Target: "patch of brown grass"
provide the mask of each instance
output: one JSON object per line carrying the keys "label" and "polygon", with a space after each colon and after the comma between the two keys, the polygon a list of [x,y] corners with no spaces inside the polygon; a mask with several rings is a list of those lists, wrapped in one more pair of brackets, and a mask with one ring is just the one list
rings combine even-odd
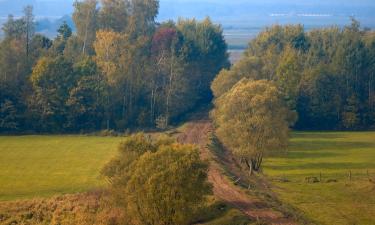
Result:
{"label": "patch of brown grass", "polygon": [[113,206],[110,202],[108,194],[102,191],[89,192],[91,193],[71,195],[67,195],[45,199],[39,199],[19,201],[9,202],[0,202],[0,224],[8,225],[19,224],[32,225],[36,224],[67,225],[74,225],[78,224],[83,225],[113,225],[126,223],[126,218],[122,210]]}

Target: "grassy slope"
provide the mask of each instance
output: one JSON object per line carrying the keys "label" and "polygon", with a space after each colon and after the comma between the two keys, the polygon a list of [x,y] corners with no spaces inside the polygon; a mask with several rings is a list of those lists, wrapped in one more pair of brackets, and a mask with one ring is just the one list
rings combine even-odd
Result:
{"label": "grassy slope", "polygon": [[[301,132],[293,134],[290,149],[288,153],[268,158],[265,163],[265,172],[271,179],[275,186],[274,191],[278,193],[282,201],[285,201],[295,206],[305,212],[307,216],[321,222],[323,224],[359,224],[363,225],[368,224],[374,224],[375,212],[375,184],[370,182],[366,174],[369,169],[371,179],[375,179],[375,133],[371,132],[345,133],[347,132],[329,133],[314,133]],[[322,172],[322,182],[313,184],[309,184],[305,182],[305,178],[309,176],[319,177]],[[348,176],[350,169],[352,172],[352,181],[349,180]],[[331,180],[329,179],[338,181],[330,183],[326,181]],[[287,180],[291,182],[284,182]]]}
{"label": "grassy slope", "polygon": [[0,137],[0,200],[10,200],[26,198],[51,196],[56,194],[81,192],[101,185],[103,181],[98,178],[100,169],[116,152],[116,147],[121,138],[101,137],[69,136],[32,136],[10,137]]}

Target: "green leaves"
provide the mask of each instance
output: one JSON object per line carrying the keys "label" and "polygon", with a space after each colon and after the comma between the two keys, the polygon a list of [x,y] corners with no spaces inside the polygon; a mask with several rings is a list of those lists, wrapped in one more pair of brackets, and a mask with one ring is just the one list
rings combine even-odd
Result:
{"label": "green leaves", "polygon": [[[282,94],[274,84],[273,82],[262,80],[255,81],[244,78],[240,81],[230,90],[215,100],[215,108],[212,113],[213,118],[216,126],[216,134],[226,147],[228,147],[237,157],[251,161],[256,160],[261,160],[261,156],[270,151],[285,149],[288,143],[289,130],[289,126],[293,124],[295,120],[295,114],[290,111],[285,102]],[[254,170],[260,168],[250,168]]]}
{"label": "green leaves", "polygon": [[[373,43],[374,37],[373,32],[361,30],[358,22],[354,20],[352,24],[343,29],[333,27],[306,32],[302,26],[298,25],[281,26],[277,25],[267,28],[254,39],[250,41],[249,46],[242,59],[229,70],[222,70],[212,83],[211,87],[214,93],[215,97],[219,97],[229,90],[242,78],[248,78],[256,80],[264,79],[274,81],[282,93],[290,108],[298,111],[299,117],[295,128],[302,129],[368,129],[374,126],[375,122],[372,118],[375,111],[373,102],[375,90],[374,76]],[[350,100],[354,95],[357,103],[353,104]]]}
{"label": "green leaves", "polygon": [[189,224],[192,216],[196,211],[204,202],[205,196],[211,193],[211,187],[207,180],[207,172],[208,168],[207,164],[201,161],[198,149],[193,146],[176,144],[172,139],[159,138],[155,140],[143,134],[138,134],[127,138],[119,147],[119,155],[103,168],[103,173],[110,180],[113,193],[115,197],[121,205],[125,207],[129,216],[134,224],[150,224],[154,225],[179,224]]}

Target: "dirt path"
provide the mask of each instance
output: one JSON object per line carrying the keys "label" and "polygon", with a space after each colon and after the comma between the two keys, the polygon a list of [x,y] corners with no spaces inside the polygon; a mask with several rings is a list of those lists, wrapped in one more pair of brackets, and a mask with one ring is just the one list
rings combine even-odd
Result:
{"label": "dirt path", "polygon": [[[250,219],[257,220],[264,222],[267,224],[278,225],[296,225],[297,223],[287,218],[285,218],[283,214],[274,210],[255,196],[252,196],[248,194],[241,188],[233,184],[228,177],[223,174],[222,166],[210,151],[207,147],[209,140],[210,134],[212,131],[212,126],[209,120],[201,120],[203,121],[198,121],[187,124],[182,134],[181,133],[178,137],[179,142],[184,143],[196,144],[196,145],[200,146],[202,158],[210,160],[210,166],[208,178],[213,185],[214,195],[220,199],[237,208],[247,215]],[[231,158],[227,157],[227,161],[231,162]]]}

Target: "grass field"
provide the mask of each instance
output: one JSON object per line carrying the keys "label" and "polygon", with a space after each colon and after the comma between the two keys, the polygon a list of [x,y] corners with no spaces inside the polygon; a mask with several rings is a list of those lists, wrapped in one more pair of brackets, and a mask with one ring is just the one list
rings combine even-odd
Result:
{"label": "grass field", "polygon": [[[375,224],[375,183],[370,182],[369,179],[375,180],[375,132],[347,132],[329,133],[299,132],[293,134],[290,147],[289,152],[268,158],[265,163],[265,174],[270,177],[275,187],[273,189],[279,195],[280,199],[303,211],[308,217],[323,224],[332,225],[351,225],[349,224],[371,225]],[[321,182],[311,183],[306,182],[306,177],[315,177],[320,179],[320,172],[322,175]],[[350,170],[352,175],[350,180],[349,176]],[[369,170],[369,176],[366,174]]]}
{"label": "grass field", "polygon": [[[94,191],[75,195],[77,193],[84,192],[104,184],[103,180],[99,176],[99,172],[103,165],[116,154],[118,144],[123,138],[78,136],[28,136],[12,137],[2,136],[0,140],[0,224],[105,224],[109,221],[116,221],[122,217],[122,210],[110,207],[107,203],[107,196],[101,196],[101,192]],[[208,206],[197,216],[196,220],[208,225],[221,225],[226,224],[247,225],[250,221],[240,211],[217,200],[212,195],[208,202]],[[61,195],[69,192],[74,195]]]}
{"label": "grass field", "polygon": [[[266,158],[264,171],[274,185],[273,189],[279,196],[281,200],[288,203],[304,212],[306,216],[323,224],[346,224],[374,224],[375,212],[375,183],[369,182],[369,178],[375,181],[375,132],[337,132],[318,133],[312,132],[295,132],[292,137],[289,152]],[[74,136],[25,136],[13,137],[1,136],[0,141],[0,201],[7,200],[29,199],[36,197],[47,197],[67,193],[84,192],[104,184],[99,176],[99,172],[103,165],[116,153],[117,145],[122,138],[106,137]],[[316,183],[309,183],[305,182],[305,177],[320,177],[321,172],[323,181]],[[352,174],[352,180],[349,179],[349,170]],[[368,169],[370,177],[367,176]]]}
{"label": "grass field", "polygon": [[103,180],[99,178],[99,172],[103,165],[116,153],[117,145],[122,138],[103,137],[75,136],[28,136],[12,137],[2,136],[0,139],[0,200],[9,200],[38,197],[46,197],[58,194],[82,192],[94,188],[103,184]]}

